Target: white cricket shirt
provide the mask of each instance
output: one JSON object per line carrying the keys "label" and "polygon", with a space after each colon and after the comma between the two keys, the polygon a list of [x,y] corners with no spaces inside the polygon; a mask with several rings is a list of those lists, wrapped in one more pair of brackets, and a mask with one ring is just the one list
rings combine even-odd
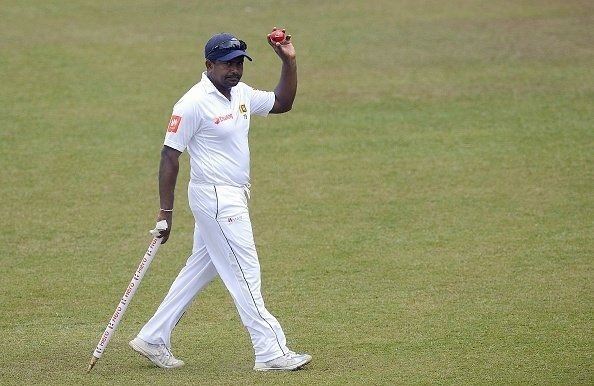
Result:
{"label": "white cricket shirt", "polygon": [[231,89],[231,100],[229,100],[218,91],[204,72],[200,82],[193,86],[175,105],[165,138],[164,145],[168,146],[182,152],[187,148],[190,157],[191,173],[191,181],[200,184],[242,186],[250,182],[250,156],[248,142],[248,136],[251,114],[267,116],[274,104],[275,96],[273,92],[257,90],[241,82]]}

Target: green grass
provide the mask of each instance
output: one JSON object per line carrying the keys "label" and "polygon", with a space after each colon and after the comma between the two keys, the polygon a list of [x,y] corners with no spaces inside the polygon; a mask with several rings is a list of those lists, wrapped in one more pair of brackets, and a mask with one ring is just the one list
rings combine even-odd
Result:
{"label": "green grass", "polygon": [[[4,218],[0,255],[2,356],[0,363],[0,384],[331,384],[593,384],[594,342],[594,130],[594,7],[587,0],[513,1],[339,1],[247,2],[81,1],[8,1],[0,9],[0,176]],[[273,25],[284,26],[293,34],[299,62],[299,93],[292,113],[253,121],[250,140],[252,155],[252,218],[263,271],[263,289],[268,308],[279,318],[293,348],[311,353],[315,360],[303,371],[284,374],[255,374],[249,339],[222,284],[217,280],[197,299],[173,335],[174,352],[187,366],[173,372],[153,368],[126,345],[152,313],[189,254],[193,225],[184,191],[189,172],[185,154],[178,187],[174,232],[170,242],[161,249],[107,351],[90,375],[85,373],[88,360],[149,241],[157,207],[156,173],[164,132],[174,102],[200,77],[204,40],[225,29],[246,40],[255,62],[247,63],[243,80],[255,87],[273,89],[281,66],[263,38]]]}

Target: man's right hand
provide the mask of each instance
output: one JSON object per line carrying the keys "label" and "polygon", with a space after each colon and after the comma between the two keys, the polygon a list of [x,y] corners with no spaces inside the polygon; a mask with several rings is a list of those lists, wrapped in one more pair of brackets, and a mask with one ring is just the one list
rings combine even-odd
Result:
{"label": "man's right hand", "polygon": [[165,212],[161,210],[160,209],[157,218],[157,222],[164,220],[167,222],[167,229],[160,231],[160,236],[158,237],[162,238],[162,240],[161,244],[165,244],[167,241],[169,237],[172,226],[172,221],[173,213],[171,212]]}

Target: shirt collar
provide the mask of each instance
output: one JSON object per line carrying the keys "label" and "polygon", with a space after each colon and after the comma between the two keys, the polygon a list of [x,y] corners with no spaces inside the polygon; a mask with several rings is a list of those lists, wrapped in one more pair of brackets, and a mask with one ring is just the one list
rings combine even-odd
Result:
{"label": "shirt collar", "polygon": [[204,84],[205,91],[208,93],[211,93],[218,92],[218,91],[212,82],[208,77],[206,71],[202,73],[201,83],[202,81]]}
{"label": "shirt collar", "polygon": [[[208,77],[206,71],[202,73],[201,83],[202,81],[204,84],[204,88],[207,93],[216,93],[226,99],[226,97],[216,88],[212,82]],[[234,95],[236,92],[236,87],[232,87],[231,90],[231,95]]]}

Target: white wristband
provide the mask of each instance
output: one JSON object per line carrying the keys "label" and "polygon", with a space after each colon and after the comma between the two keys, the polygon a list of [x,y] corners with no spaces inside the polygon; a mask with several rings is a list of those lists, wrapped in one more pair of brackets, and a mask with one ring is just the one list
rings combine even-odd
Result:
{"label": "white wristband", "polygon": [[160,208],[161,211],[166,212],[173,212],[173,209],[166,209]]}

